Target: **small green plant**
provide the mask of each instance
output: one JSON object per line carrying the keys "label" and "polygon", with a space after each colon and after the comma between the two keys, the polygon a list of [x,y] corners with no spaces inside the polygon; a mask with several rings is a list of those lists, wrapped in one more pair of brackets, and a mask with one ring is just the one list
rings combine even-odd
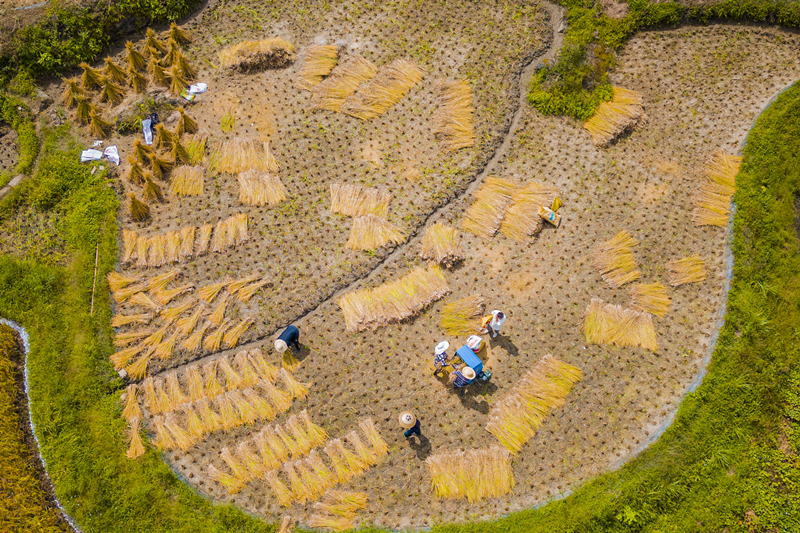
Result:
{"label": "small green plant", "polygon": [[235,125],[235,121],[234,116],[231,110],[228,110],[222,118],[220,126],[223,133],[229,133],[234,130]]}

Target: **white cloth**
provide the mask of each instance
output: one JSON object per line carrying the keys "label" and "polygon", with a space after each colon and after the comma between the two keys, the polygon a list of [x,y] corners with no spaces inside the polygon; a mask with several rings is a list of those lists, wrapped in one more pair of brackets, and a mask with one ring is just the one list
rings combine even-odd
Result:
{"label": "white cloth", "polygon": [[111,161],[115,163],[119,166],[120,162],[119,154],[116,145],[107,147],[104,151],[104,155]]}
{"label": "white cloth", "polygon": [[505,313],[502,319],[498,319],[497,314],[501,312],[498,310],[492,310],[492,319],[489,324],[494,332],[499,332],[506,319]]}
{"label": "white cloth", "polygon": [[80,162],[84,162],[102,159],[103,155],[102,151],[92,149],[88,149],[81,152]]}

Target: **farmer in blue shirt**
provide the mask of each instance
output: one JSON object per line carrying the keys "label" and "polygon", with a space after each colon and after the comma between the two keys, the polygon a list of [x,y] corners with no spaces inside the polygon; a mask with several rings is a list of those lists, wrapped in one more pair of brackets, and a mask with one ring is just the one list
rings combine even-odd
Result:
{"label": "farmer in blue shirt", "polygon": [[284,353],[287,349],[289,345],[293,345],[296,350],[300,351],[299,336],[299,329],[293,325],[289,325],[274,342],[275,350],[279,353]]}
{"label": "farmer in blue shirt", "polygon": [[475,371],[470,367],[464,366],[461,368],[456,370],[453,374],[455,377],[453,384],[453,388],[458,391],[459,395],[463,395],[466,391],[466,387],[475,379],[476,375]]}

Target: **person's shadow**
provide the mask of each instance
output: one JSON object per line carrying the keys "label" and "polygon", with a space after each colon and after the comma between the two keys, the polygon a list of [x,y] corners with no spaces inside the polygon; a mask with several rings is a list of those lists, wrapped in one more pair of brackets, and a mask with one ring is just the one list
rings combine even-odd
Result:
{"label": "person's shadow", "polygon": [[509,339],[501,334],[498,334],[498,337],[489,339],[491,347],[498,345],[504,348],[510,355],[514,357],[518,357],[519,353],[518,347]]}
{"label": "person's shadow", "polygon": [[424,461],[427,457],[431,455],[432,447],[428,438],[423,435],[413,435],[408,438],[409,445],[416,453],[419,460]]}

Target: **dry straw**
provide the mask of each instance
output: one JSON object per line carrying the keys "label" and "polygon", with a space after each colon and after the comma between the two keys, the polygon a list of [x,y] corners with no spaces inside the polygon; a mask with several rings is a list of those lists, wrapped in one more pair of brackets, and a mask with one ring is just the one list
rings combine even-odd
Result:
{"label": "dry straw", "polygon": [[274,384],[266,380],[262,380],[260,383],[261,388],[265,390],[267,396],[270,402],[278,412],[285,412],[291,407],[292,401],[292,394],[277,388]]}
{"label": "dry straw", "polygon": [[208,352],[215,352],[219,350],[225,333],[228,331],[232,323],[230,319],[225,319],[220,326],[203,340],[203,348]]}
{"label": "dry straw", "polygon": [[203,423],[193,404],[189,403],[185,403],[181,407],[185,414],[185,424],[187,432],[195,442],[199,442],[204,439],[207,433]]}
{"label": "dry straw", "polygon": [[671,305],[671,299],[667,292],[667,288],[662,284],[657,282],[650,284],[638,284],[634,285],[630,288],[631,300],[632,298],[631,306],[635,309],[647,312],[662,318],[668,313]]}
{"label": "dry straw", "polygon": [[331,212],[356,217],[370,214],[384,217],[388,216],[388,209],[392,194],[377,188],[365,187],[355,184],[349,184],[331,183]]}
{"label": "dry straw", "polygon": [[254,319],[250,318],[246,318],[241,320],[238,324],[225,333],[224,338],[224,343],[227,348],[231,348],[237,346],[240,338],[245,332],[248,329],[254,324]]}
{"label": "dry straw", "polygon": [[412,62],[404,59],[398,59],[380,68],[375,77],[357,90],[341,107],[341,112],[364,120],[376,117],[384,113],[402,99],[423,77],[423,71]]}
{"label": "dry straw", "polygon": [[387,443],[380,435],[372,419],[370,418],[359,420],[359,426],[372,447],[372,453],[377,459],[388,454],[389,448]]}
{"label": "dry straw", "polygon": [[437,222],[428,227],[422,240],[420,257],[424,259],[429,259],[434,261],[439,264],[449,268],[465,258],[460,246],[458,231],[454,228],[440,222]]}
{"label": "dry straw", "polygon": [[295,462],[288,462],[283,465],[283,469],[287,477],[292,493],[292,498],[298,502],[303,503],[313,498],[313,494],[303,482],[296,470],[295,466]]}
{"label": "dry straw", "polygon": [[584,127],[589,133],[595,145],[602,146],[607,146],[622,134],[636,126],[640,119],[644,117],[642,103],[642,96],[637,92],[619,87],[613,87],[613,96],[611,101],[601,103],[595,111],[591,118],[584,122]]}
{"label": "dry straw", "polygon": [[180,331],[175,331],[172,335],[162,342],[157,345],[153,353],[154,356],[160,359],[167,359],[171,358],[173,354],[174,348],[180,335]]}
{"label": "dry straw", "polygon": [[587,342],[601,344],[615,344],[619,346],[639,346],[654,351],[658,350],[657,339],[652,320],[652,316],[648,313],[626,308],[619,305],[605,304],[601,299],[593,298],[586,311],[585,334]]}
{"label": "dry straw", "polygon": [[291,533],[294,531],[297,521],[290,516],[286,514],[282,519],[280,527],[276,533]]}
{"label": "dry straw", "polygon": [[223,68],[244,72],[259,71],[269,69],[285,68],[295,60],[294,45],[278,37],[257,41],[245,41],[224,49],[219,53],[220,63]]}
{"label": "dry straw", "polygon": [[337,303],[343,311],[348,332],[375,328],[414,316],[419,313],[429,305],[449,293],[450,289],[442,271],[438,266],[426,268],[418,267],[403,277],[374,288],[365,288],[350,292],[339,298]]}
{"label": "dry straw", "polygon": [[450,152],[475,145],[475,138],[473,120],[474,107],[472,101],[472,89],[466,80],[443,83],[440,88],[439,108],[434,116],[434,133],[438,135],[444,147],[445,151]]}
{"label": "dry straw", "polygon": [[271,280],[264,279],[246,286],[238,291],[237,297],[239,301],[244,302],[249,301],[251,297],[263,287],[266,285],[271,284]]}
{"label": "dry straw", "polygon": [[610,240],[599,244],[594,251],[593,264],[604,280],[613,288],[618,288],[629,282],[636,281],[641,277],[641,273],[638,269],[632,250],[638,243],[627,231],[623,230]]}
{"label": "dry straw", "polygon": [[225,318],[225,314],[230,298],[230,293],[225,293],[224,295],[217,305],[217,306],[208,318],[209,321],[215,325],[220,325]]}
{"label": "dry straw", "polygon": [[505,215],[506,210],[512,202],[512,195],[517,185],[505,179],[494,177],[489,177],[475,194],[476,200],[467,210],[462,221],[462,228],[484,238],[491,238],[499,229]]}
{"label": "dry straw", "polygon": [[699,256],[696,255],[669,262],[666,266],[668,273],[668,281],[671,286],[676,287],[686,283],[695,283],[705,281],[707,272],[704,260]]}
{"label": "dry straw", "polygon": [[122,263],[126,263],[135,257],[136,244],[138,237],[135,231],[123,229],[122,235],[123,247]]}
{"label": "dry straw", "polygon": [[374,215],[364,215],[354,217],[351,228],[349,238],[346,244],[346,248],[356,250],[374,250],[390,243],[395,244],[401,244],[406,238],[405,234],[397,227],[384,218]]}
{"label": "dry straw", "polygon": [[196,255],[201,255],[207,253],[208,251],[212,233],[214,228],[214,224],[207,224],[200,227],[198,233],[196,245]]}
{"label": "dry straw", "polygon": [[142,418],[142,412],[138,400],[138,389],[136,384],[129,384],[126,389],[126,396],[125,403],[122,414],[123,417],[130,422],[133,418]]}
{"label": "dry straw", "polygon": [[238,413],[239,417],[244,424],[251,424],[259,419],[259,414],[252,405],[242,394],[239,390],[232,390],[226,394],[230,398]]}
{"label": "dry straw", "polygon": [[578,368],[558,360],[550,355],[546,355],[526,374],[508,395],[494,403],[490,411],[486,429],[495,436],[502,445],[513,453],[518,453],[524,444],[533,437],[548,415],[555,409],[562,406],[573,385],[582,379],[582,373]]}
{"label": "dry straw", "polygon": [[188,367],[186,373],[188,396],[189,400],[193,402],[205,397],[205,390],[202,377],[199,366],[195,364]]}
{"label": "dry straw", "polygon": [[431,455],[425,462],[428,468],[434,491],[438,497],[452,499],[466,497],[470,503],[488,498],[495,498],[511,492],[514,482],[510,454],[506,449],[495,446],[487,449],[447,452]]}
{"label": "dry straw", "polygon": [[321,501],[314,504],[314,509],[318,510],[326,514],[351,518],[355,517],[358,511],[366,507],[368,499],[367,493],[361,492],[356,492],[330,490],[325,495]]}
{"label": "dry straw", "polygon": [[160,311],[163,307],[163,306],[155,302],[148,296],[142,292],[138,292],[131,297],[129,301],[132,305],[135,305],[148,308],[149,309],[156,312]]}
{"label": "dry straw", "polygon": [[314,447],[320,446],[326,442],[328,438],[327,432],[321,427],[313,423],[307,410],[302,410],[297,416],[304,426],[304,430],[311,441]]}
{"label": "dry straw", "polygon": [[205,307],[202,303],[193,314],[187,317],[182,318],[178,320],[176,324],[176,328],[181,331],[182,335],[187,336],[191,334],[198,322],[200,317],[205,311]]}
{"label": "dry straw", "polygon": [[149,313],[144,314],[126,315],[115,315],[111,322],[111,327],[120,327],[132,324],[147,324],[153,319],[153,314]]}
{"label": "dry straw", "polygon": [[212,156],[212,165],[216,172],[223,173],[237,174],[249,170],[259,170],[266,173],[278,174],[279,166],[272,154],[269,143],[263,141],[256,137],[237,137],[222,144]]}
{"label": "dry straw", "polygon": [[261,457],[261,460],[264,466],[267,471],[276,469],[280,467],[281,461],[277,456],[274,451],[269,445],[268,438],[268,426],[266,426],[253,435],[253,441]]}
{"label": "dry straw", "polygon": [[292,491],[287,487],[285,483],[279,479],[276,471],[270,471],[265,474],[265,480],[272,490],[280,503],[288,508],[293,501]]}
{"label": "dry straw", "polygon": [[203,194],[204,178],[204,166],[179,166],[172,172],[170,184],[170,191],[177,196],[198,196]]}
{"label": "dry straw", "polygon": [[112,294],[114,298],[118,303],[122,303],[128,300],[136,294],[146,290],[146,284],[142,283],[137,283],[115,291]]}
{"label": "dry straw", "polygon": [[258,384],[261,379],[257,371],[251,363],[248,356],[248,351],[242,350],[235,355],[233,361],[238,369],[238,373],[242,379],[242,387],[251,387]]}
{"label": "dry straw", "polygon": [[345,531],[354,529],[355,525],[354,519],[350,517],[326,515],[320,514],[312,514],[308,520],[308,525],[314,528],[321,528],[336,531]]}
{"label": "dry straw", "polygon": [[209,478],[223,486],[230,494],[236,494],[241,490],[242,486],[238,479],[230,474],[221,471],[213,465],[209,465],[207,471]]}
{"label": "dry straw", "polygon": [[133,283],[139,281],[140,277],[138,276],[127,276],[119,273],[115,271],[110,271],[106,278],[111,291],[117,291],[124,288]]}
{"label": "dry straw", "polygon": [[297,381],[291,373],[284,368],[280,368],[278,374],[287,390],[293,398],[297,398],[301,399],[306,397],[308,393],[308,386]]}
{"label": "dry straw", "polygon": [[742,161],[741,157],[729,155],[722,150],[712,155],[712,159],[705,164],[703,177],[698,189],[694,194],[692,200],[695,207],[692,217],[695,226],[710,225],[726,227],[729,221],[731,201],[735,191],[735,177],[739,170]]}
{"label": "dry straw", "polygon": [[442,310],[441,317],[441,327],[447,334],[453,337],[467,336],[479,333],[481,329],[481,320],[484,310],[484,298],[479,294],[465,297],[445,305]]}
{"label": "dry straw", "polygon": [[183,428],[178,422],[175,414],[171,412],[166,415],[164,421],[164,425],[167,429],[172,437],[176,447],[184,452],[188,451],[195,443],[194,439]]}
{"label": "dry straw", "polygon": [[260,206],[267,205],[272,206],[276,205],[287,198],[287,192],[279,177],[275,174],[255,169],[252,169],[239,173],[238,180],[240,188],[239,193],[239,201],[245,205],[253,205]]}
{"label": "dry straw", "polygon": [[315,87],[311,103],[313,109],[324,109],[338,112],[349,97],[355,92],[359,85],[372,79],[379,72],[375,65],[358,54],[350,54],[331,72],[330,76]]}
{"label": "dry straw", "polygon": [[162,305],[167,305],[171,301],[177,297],[192,291],[194,287],[191,283],[183,286],[169,289],[154,291],[154,297],[157,302]]}
{"label": "dry straw", "polygon": [[198,291],[198,296],[202,299],[209,303],[213,301],[222,289],[226,287],[231,281],[226,280],[216,283],[210,284],[200,288]]}
{"label": "dry straw", "polygon": [[307,49],[302,67],[299,71],[297,77],[295,84],[298,88],[311,91],[327,77],[338,63],[339,48],[335,45],[312,45]]}
{"label": "dry straw", "polygon": [[210,322],[206,322],[192,333],[182,344],[183,348],[191,352],[199,352],[201,347],[204,335],[207,330],[213,326]]}
{"label": "dry straw", "polygon": [[164,321],[168,323],[175,321],[175,320],[194,306],[195,302],[193,299],[189,299],[176,306],[168,308],[162,310],[160,314]]}
{"label": "dry straw", "polygon": [[152,332],[149,330],[145,330],[143,331],[134,331],[123,333],[119,333],[115,335],[115,340],[114,342],[115,346],[126,346],[138,340],[151,334]]}
{"label": "dry straw", "polygon": [[129,446],[125,456],[129,459],[135,459],[139,457],[144,453],[145,449],[140,433],[140,427],[141,425],[140,418],[136,417],[129,420],[128,438]]}
{"label": "dry straw", "polygon": [[519,242],[529,242],[539,234],[543,225],[543,219],[537,214],[540,206],[550,207],[558,193],[557,189],[537,182],[530,182],[525,187],[513,191],[512,196],[513,205],[508,209],[499,231],[504,235]]}
{"label": "dry straw", "polygon": [[279,370],[276,366],[266,361],[260,349],[256,348],[248,351],[248,358],[261,378],[270,382],[273,382],[277,379]]}

